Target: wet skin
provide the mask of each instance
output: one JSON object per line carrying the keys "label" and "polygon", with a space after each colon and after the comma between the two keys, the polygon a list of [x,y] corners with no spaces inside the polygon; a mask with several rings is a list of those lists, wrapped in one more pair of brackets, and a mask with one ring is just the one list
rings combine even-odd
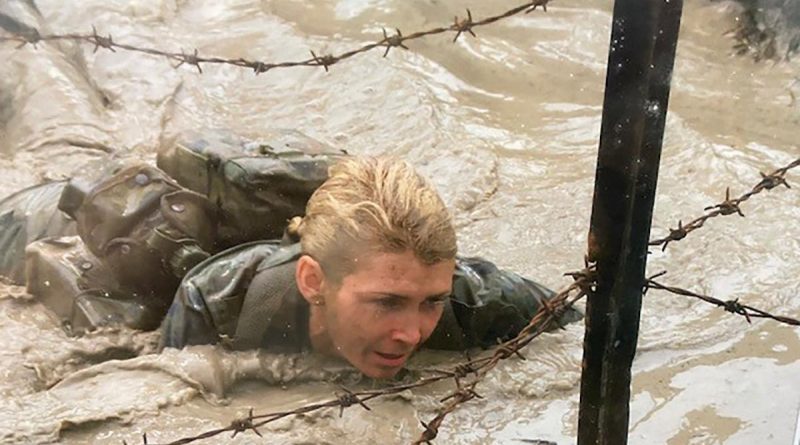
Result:
{"label": "wet skin", "polygon": [[430,265],[423,263],[410,251],[400,253],[366,253],[356,258],[354,271],[344,276],[338,283],[326,276],[322,267],[311,257],[303,255],[298,262],[296,273],[298,287],[311,306],[309,328],[312,347],[317,351],[341,357],[368,376],[375,378],[391,378],[402,368],[412,353],[430,336],[442,315],[443,309],[452,290],[452,280],[455,264],[453,260],[446,260]]}

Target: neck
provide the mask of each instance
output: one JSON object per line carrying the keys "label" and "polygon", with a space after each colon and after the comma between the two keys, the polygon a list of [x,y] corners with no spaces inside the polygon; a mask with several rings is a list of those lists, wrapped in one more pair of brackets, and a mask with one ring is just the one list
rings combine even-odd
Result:
{"label": "neck", "polygon": [[324,321],[324,315],[320,306],[312,306],[310,308],[308,328],[309,332],[309,337],[312,348],[315,352],[331,355],[337,355]]}

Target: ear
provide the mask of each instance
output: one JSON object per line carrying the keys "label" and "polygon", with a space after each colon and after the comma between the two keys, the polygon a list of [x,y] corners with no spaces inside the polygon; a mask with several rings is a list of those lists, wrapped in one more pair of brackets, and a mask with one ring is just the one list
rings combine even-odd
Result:
{"label": "ear", "polygon": [[321,265],[314,259],[307,255],[302,255],[297,262],[295,273],[296,283],[301,294],[310,305],[319,305],[322,298],[322,290],[325,278]]}

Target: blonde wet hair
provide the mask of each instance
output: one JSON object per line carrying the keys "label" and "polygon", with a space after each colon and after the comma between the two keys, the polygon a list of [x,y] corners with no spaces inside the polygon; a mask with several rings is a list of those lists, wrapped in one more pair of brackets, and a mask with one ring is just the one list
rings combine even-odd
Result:
{"label": "blonde wet hair", "polygon": [[305,216],[292,218],[287,232],[300,238],[303,253],[316,259],[334,280],[339,279],[353,270],[355,257],[366,251],[389,253],[399,253],[409,250],[422,262],[429,265],[454,258],[457,250],[455,230],[449,212],[432,184],[405,161],[390,158],[350,157],[338,162],[329,168],[329,177],[312,195],[307,204]]}

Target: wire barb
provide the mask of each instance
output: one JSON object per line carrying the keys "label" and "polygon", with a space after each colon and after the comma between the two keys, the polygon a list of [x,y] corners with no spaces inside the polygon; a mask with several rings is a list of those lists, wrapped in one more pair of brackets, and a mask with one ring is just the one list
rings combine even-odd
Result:
{"label": "wire barb", "polygon": [[340,409],[339,414],[340,419],[342,417],[344,409],[350,406],[357,404],[361,405],[367,412],[372,410],[354,393],[350,390],[342,386],[339,387],[346,393],[337,396],[339,397],[337,399]]}
{"label": "wire barb", "polygon": [[253,409],[251,408],[247,417],[233,420],[231,423],[229,428],[233,430],[233,433],[230,437],[233,438],[238,434],[246,431],[251,430],[260,437],[263,437],[254,424]]}
{"label": "wire barb", "polygon": [[745,217],[741,210],[739,206],[741,199],[730,199],[730,187],[727,187],[724,201],[718,204],[711,206],[705,208],[706,211],[716,209],[722,215],[730,215],[736,213],[743,217]]}
{"label": "wire barb", "polygon": [[200,74],[204,73],[200,65],[201,59],[198,55],[198,51],[195,47],[193,54],[187,54],[182,51],[176,58],[180,61],[175,68],[182,66],[184,64],[191,65],[195,66]]}
{"label": "wire barb", "polygon": [[418,443],[424,443],[430,445],[432,440],[438,436],[438,428],[431,422],[430,424],[420,420],[421,425],[423,426],[424,430],[417,442]]}
{"label": "wire barb", "polygon": [[100,36],[97,31],[94,25],[92,27],[92,34],[90,37],[95,46],[94,47],[93,53],[96,53],[98,49],[102,47],[102,48],[110,50],[112,52],[116,52],[114,48],[114,43],[111,34],[106,37]]}
{"label": "wire barb", "polygon": [[380,42],[380,46],[385,46],[386,49],[383,55],[384,59],[387,56],[391,48],[395,47],[399,47],[406,50],[410,49],[404,44],[404,38],[399,28],[395,28],[396,34],[389,36],[384,28],[382,28],[384,39]]}
{"label": "wire barb", "polygon": [[783,174],[779,174],[775,173],[771,174],[766,174],[762,172],[759,172],[762,178],[761,182],[756,185],[756,188],[770,190],[780,185],[783,185],[787,188],[791,188],[787,182]]}
{"label": "wire barb", "polygon": [[483,399],[483,397],[476,392],[473,388],[458,388],[457,390],[444,398],[440,399],[440,403],[443,403],[451,399],[455,399],[459,400],[459,403],[465,401],[475,398]]}
{"label": "wire barb", "polygon": [[541,302],[542,307],[544,310],[557,325],[560,330],[566,330],[566,329],[561,320],[565,312],[565,308],[562,306],[557,306],[545,299],[542,299]]}
{"label": "wire barb", "polygon": [[268,64],[261,62],[256,62],[253,66],[253,70],[256,76],[262,73],[266,72],[274,67],[274,65]]}
{"label": "wire barb", "polygon": [[739,298],[725,301],[723,305],[724,310],[731,313],[742,315],[744,316],[749,324],[752,324],[752,320],[751,320],[749,315],[744,306],[739,303]]}
{"label": "wire barb", "polygon": [[465,362],[467,363],[462,363],[455,366],[453,370],[454,378],[458,379],[467,377],[469,374],[473,374],[477,375],[477,369],[469,362]]}
{"label": "wire barb", "polygon": [[589,263],[587,258],[585,260],[585,268],[578,271],[568,272],[564,273],[564,276],[569,276],[573,278],[575,284],[586,294],[591,294],[594,292],[598,277],[597,273],[597,269],[595,265]]}
{"label": "wire barb", "polygon": [[684,238],[688,235],[688,231],[684,228],[681,220],[679,220],[677,229],[669,229],[670,233],[666,238],[662,246],[662,251],[664,251],[669,243],[673,241],[678,241]]}
{"label": "wire barb", "polygon": [[526,14],[530,13],[536,10],[538,8],[537,7],[541,6],[544,12],[547,12],[547,5],[549,2],[549,0],[535,0],[530,8],[525,11]]}
{"label": "wire barb", "polygon": [[505,359],[511,357],[509,356],[515,355],[522,360],[525,361],[528,359],[519,351],[519,348],[509,343],[505,343],[499,338],[497,338],[496,341],[498,345],[497,352],[501,358]]}
{"label": "wire barb", "polygon": [[475,33],[471,29],[476,25],[473,21],[472,16],[470,9],[466,9],[467,17],[459,21],[458,15],[454,17],[454,24],[452,28],[457,32],[452,42],[456,42],[459,37],[464,33],[468,33],[474,37],[477,37]]}
{"label": "wire barb", "polygon": [[328,67],[334,64],[338,61],[334,56],[330,55],[317,56],[313,50],[310,51],[313,59],[313,66],[322,66],[327,73],[329,71]]}

